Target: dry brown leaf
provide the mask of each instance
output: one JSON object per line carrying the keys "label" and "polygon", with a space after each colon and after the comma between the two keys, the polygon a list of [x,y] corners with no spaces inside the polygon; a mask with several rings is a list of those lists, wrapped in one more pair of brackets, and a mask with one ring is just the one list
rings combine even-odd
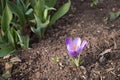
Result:
{"label": "dry brown leaf", "polygon": [[11,55],[9,53],[8,55],[3,57],[3,59],[7,59],[10,58]]}
{"label": "dry brown leaf", "polygon": [[102,55],[103,55],[109,52],[111,52],[111,49],[107,49],[101,53],[99,54]]}
{"label": "dry brown leaf", "polygon": [[16,57],[11,58],[10,61],[11,62],[15,63],[16,62],[21,62],[21,59],[20,58],[16,56]]}
{"label": "dry brown leaf", "polygon": [[13,64],[11,63],[5,63],[5,69],[6,71],[10,71],[10,73],[13,66]]}

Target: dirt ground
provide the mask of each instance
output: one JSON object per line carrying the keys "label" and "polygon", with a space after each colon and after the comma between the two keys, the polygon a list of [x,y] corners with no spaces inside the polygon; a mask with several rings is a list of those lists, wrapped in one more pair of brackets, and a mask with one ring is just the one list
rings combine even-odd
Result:
{"label": "dirt ground", "polygon": [[[19,57],[22,61],[16,64],[14,64],[12,71],[12,75],[10,79],[11,80],[120,80],[120,17],[113,21],[108,21],[106,24],[105,20],[108,16],[109,18],[109,13],[115,11],[120,11],[120,0],[104,0],[96,6],[91,8],[90,5],[90,1],[92,0],[71,0],[72,4],[71,3],[71,8],[67,15],[64,16],[64,17],[57,21],[53,28],[49,28],[46,33],[44,39],[40,39],[34,38],[30,49],[26,51],[23,51],[19,52]],[[86,48],[81,54],[81,60],[84,62],[80,65],[81,66],[77,68],[71,64],[69,55],[68,55],[65,43],[65,38],[67,37],[73,37],[71,38],[80,37],[83,41],[85,38],[88,42],[88,44]],[[59,57],[60,59],[58,63],[56,63],[51,59],[55,57]],[[4,65],[3,63],[0,63],[0,74],[2,74]],[[104,52],[108,50],[111,50],[107,52]]]}

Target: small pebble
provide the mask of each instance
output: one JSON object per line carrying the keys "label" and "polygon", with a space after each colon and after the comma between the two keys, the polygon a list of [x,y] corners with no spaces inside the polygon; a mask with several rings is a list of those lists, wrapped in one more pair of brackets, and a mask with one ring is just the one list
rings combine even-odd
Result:
{"label": "small pebble", "polygon": [[39,54],[39,51],[36,51],[37,54]]}
{"label": "small pebble", "polygon": [[35,72],[36,78],[40,78],[40,72],[36,72],[36,74]]}

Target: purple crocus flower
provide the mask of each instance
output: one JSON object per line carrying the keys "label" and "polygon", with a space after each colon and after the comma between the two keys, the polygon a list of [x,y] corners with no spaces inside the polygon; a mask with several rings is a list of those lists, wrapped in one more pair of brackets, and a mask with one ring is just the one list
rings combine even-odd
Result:
{"label": "purple crocus flower", "polygon": [[82,51],[86,45],[87,43],[86,39],[85,41],[84,39],[82,43],[81,39],[78,37],[73,40],[70,38],[66,38],[65,43],[66,41],[67,50],[68,48],[69,55],[71,55],[71,56],[76,58]]}

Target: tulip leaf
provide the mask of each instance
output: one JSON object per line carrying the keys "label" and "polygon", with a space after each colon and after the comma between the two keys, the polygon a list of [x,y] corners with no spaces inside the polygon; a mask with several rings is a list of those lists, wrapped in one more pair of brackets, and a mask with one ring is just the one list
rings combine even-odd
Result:
{"label": "tulip leaf", "polygon": [[13,35],[13,30],[11,30],[13,29],[9,30],[7,36],[8,34],[8,39],[10,43],[11,43],[13,47],[15,47],[14,36],[13,38],[14,33]]}
{"label": "tulip leaf", "polygon": [[8,6],[7,2],[5,8],[6,9],[4,9],[2,17],[1,24],[2,34],[5,35],[5,33],[9,27],[10,23],[12,19],[12,13],[9,7]]}
{"label": "tulip leaf", "polygon": [[26,8],[24,3],[23,0],[17,0],[17,4],[20,8],[20,10],[21,8],[24,12]]}
{"label": "tulip leaf", "polygon": [[17,5],[11,2],[9,2],[10,8],[13,13],[18,17],[21,25],[24,23],[25,18],[24,13],[20,6]]}
{"label": "tulip leaf", "polygon": [[25,14],[28,15],[30,15],[33,11],[33,9],[31,8],[28,10],[27,10]]}
{"label": "tulip leaf", "polygon": [[46,5],[49,7],[54,7],[57,1],[58,0],[45,0]]}
{"label": "tulip leaf", "polygon": [[47,7],[46,5],[46,9],[44,11],[44,19],[46,20],[48,17],[48,11],[52,10],[56,10],[56,9],[52,7]]}
{"label": "tulip leaf", "polygon": [[31,30],[35,33],[40,37],[42,37],[44,34],[45,30],[49,23],[49,18],[51,17],[48,17],[48,20],[44,23],[41,22],[40,18],[35,15],[35,20],[37,25],[36,29],[35,27],[31,27]]}
{"label": "tulip leaf", "polygon": [[19,40],[17,44],[20,44],[21,47],[25,49],[28,49],[29,47],[29,36],[22,36],[20,32],[21,31],[16,31],[17,37],[18,35]]}
{"label": "tulip leaf", "polygon": [[[45,6],[45,1],[43,0],[38,0],[35,2],[34,11],[37,16],[38,17],[42,20],[43,20],[43,13]],[[42,22],[43,22],[44,21],[42,21]]]}
{"label": "tulip leaf", "polygon": [[36,27],[31,27],[31,30],[40,37],[41,37],[41,28],[40,27],[34,28]]}
{"label": "tulip leaf", "polygon": [[3,57],[16,51],[9,45],[6,46],[2,47],[1,46],[0,53],[0,57]]}
{"label": "tulip leaf", "polygon": [[53,16],[51,19],[50,25],[54,24],[56,21],[57,20],[67,13],[69,9],[71,4],[70,0],[62,6]]}
{"label": "tulip leaf", "polygon": [[23,42],[24,46],[23,47],[24,49],[28,49],[29,47],[29,43],[30,39],[28,35],[27,36],[23,36]]}
{"label": "tulip leaf", "polygon": [[3,11],[6,5],[6,2],[9,0],[1,0],[2,9]]}
{"label": "tulip leaf", "polygon": [[45,21],[47,22],[42,23],[41,19],[35,15],[35,18],[37,26],[38,27],[42,28],[46,28],[48,26],[50,17],[47,17],[49,18]]}

